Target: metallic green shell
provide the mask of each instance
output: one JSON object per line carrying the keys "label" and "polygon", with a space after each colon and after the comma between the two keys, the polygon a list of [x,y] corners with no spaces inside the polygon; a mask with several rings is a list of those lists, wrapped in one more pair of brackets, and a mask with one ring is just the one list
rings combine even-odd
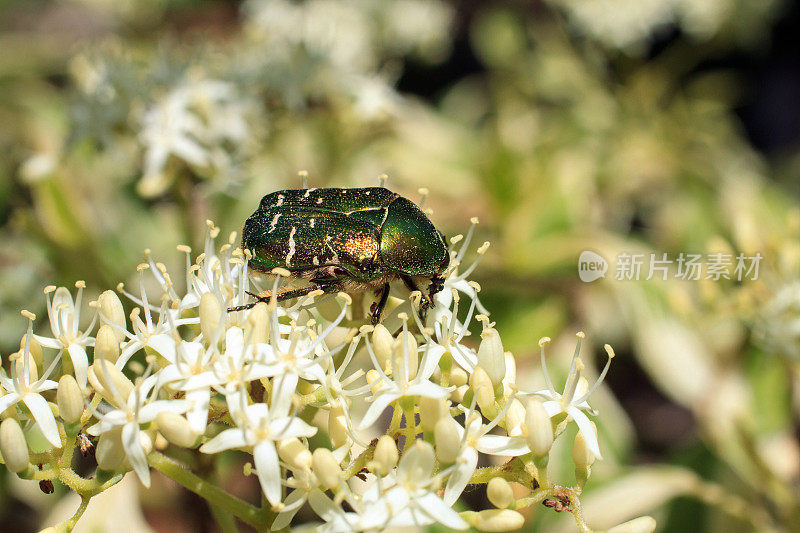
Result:
{"label": "metallic green shell", "polygon": [[387,269],[411,276],[421,276],[430,277],[441,272],[448,266],[449,258],[447,247],[443,237],[419,207],[404,197],[398,196],[387,209],[387,216],[383,224],[380,239],[380,253],[382,265]]}
{"label": "metallic green shell", "polygon": [[276,267],[281,267],[293,272],[314,272],[314,276],[346,276],[358,281],[368,282],[390,272],[415,276],[434,276],[449,255],[441,235],[418,207],[406,199],[384,188],[375,187],[355,189],[336,188],[285,190],[263,196],[258,209],[245,221],[242,246],[252,252],[251,267],[267,272]]}

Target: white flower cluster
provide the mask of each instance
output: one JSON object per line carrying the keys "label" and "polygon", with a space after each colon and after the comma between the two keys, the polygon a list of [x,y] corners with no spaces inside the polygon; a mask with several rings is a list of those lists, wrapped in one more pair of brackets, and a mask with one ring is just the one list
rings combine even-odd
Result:
{"label": "white flower cluster", "polygon": [[[178,247],[186,256],[185,289],[181,294],[165,266],[149,257],[139,266],[140,286],[134,295],[121,285],[116,289],[135,305],[127,317],[117,292],[105,291],[92,305],[94,316],[86,329],[80,330],[83,283],[78,283],[75,299],[67,288],[45,288],[51,336],[33,334],[33,315],[25,311],[29,324],[19,352],[11,356],[10,374],[0,373],[0,450],[7,468],[28,479],[60,480],[88,499],[131,470],[148,486],[152,466],[250,524],[277,529],[288,526],[305,503],[318,515],[320,531],[358,531],[437,523],[455,529],[511,530],[520,527],[525,519],[516,509],[542,501],[563,509],[574,508],[593,461],[600,456],[596,430],[585,414],[592,411],[587,400],[602,378],[591,388],[581,375],[580,338],[563,393],[556,392],[548,376],[546,390],[527,393],[515,388],[515,363],[478,299],[479,285],[467,280],[476,263],[460,271],[476,222],[452,258],[452,267],[432,309],[421,319],[417,306],[421,296],[414,292],[408,300],[391,299],[384,324],[372,327],[348,294],[323,295],[319,292],[279,305],[273,299],[239,311],[232,309],[252,301],[249,290],[262,290],[247,274],[248,253],[234,246],[235,234],[217,251],[218,228],[210,223],[205,250],[192,263],[188,247]],[[257,475],[266,503],[259,509],[197,479],[159,452],[171,445],[213,454],[234,449],[253,455],[245,470]],[[580,429],[573,450],[578,486],[570,488],[549,483],[546,460],[553,442],[573,420]],[[93,479],[82,479],[69,469],[76,441],[94,439],[98,473]],[[458,513],[452,507],[469,484],[488,484],[488,497],[496,508]],[[289,273],[276,268],[270,294],[279,292]],[[480,342],[466,342],[474,319],[483,323]],[[478,468],[480,455],[507,458],[496,466]],[[515,480],[526,489],[521,496],[508,483]],[[144,287],[161,287],[156,298]]]}

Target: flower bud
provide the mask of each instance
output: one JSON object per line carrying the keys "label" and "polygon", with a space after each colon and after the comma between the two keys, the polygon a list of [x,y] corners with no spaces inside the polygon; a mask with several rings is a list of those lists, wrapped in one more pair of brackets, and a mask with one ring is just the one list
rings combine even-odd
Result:
{"label": "flower bud", "polygon": [[104,325],[99,328],[97,332],[94,350],[94,356],[95,360],[104,359],[110,362],[115,363],[119,357],[120,353],[120,345],[117,333],[110,325]]}
{"label": "flower bud", "polygon": [[[397,370],[401,375],[405,375],[408,380],[414,379],[418,371],[419,358],[418,353],[418,344],[414,336],[410,333],[400,334],[394,341],[393,346],[394,363]],[[408,359],[408,367],[406,373],[405,365],[406,351]],[[406,348],[404,348],[403,340],[405,340]]]}
{"label": "flower bud", "polygon": [[502,383],[506,370],[505,354],[499,334],[494,328],[487,328],[481,333],[482,339],[478,351],[478,363],[486,372],[491,382],[493,387],[495,387]]}
{"label": "flower bud", "polygon": [[440,419],[436,424],[434,432],[434,438],[436,445],[436,455],[440,462],[447,464],[455,463],[460,454],[461,448],[461,436],[460,425],[452,417],[448,416]]}
{"label": "flower bud", "polygon": [[450,383],[456,387],[460,387],[468,383],[469,375],[461,367],[455,366],[450,373]]}
{"label": "flower bud", "polygon": [[419,401],[419,405],[420,421],[423,431],[429,432],[433,431],[438,420],[446,415],[449,416],[449,408],[446,400],[442,398],[433,398],[422,396]]}
{"label": "flower bud", "polygon": [[607,530],[607,533],[652,533],[655,529],[657,524],[655,519],[649,516],[642,516],[613,527]]}
{"label": "flower bud", "polygon": [[339,481],[342,475],[342,472],[339,463],[331,451],[326,448],[318,448],[313,452],[312,459],[312,467],[314,473],[322,485],[328,489],[333,489],[339,486]]}
{"label": "flower bud", "polygon": [[409,479],[415,480],[420,480],[430,475],[434,468],[436,459],[434,448],[430,443],[417,439],[412,445],[405,448],[403,456],[400,462],[399,470],[403,471]]}
{"label": "flower bud", "polygon": [[203,337],[206,342],[210,344],[216,341],[222,336],[219,330],[220,323],[223,311],[220,303],[217,297],[212,293],[207,293],[202,294],[199,305],[199,312],[201,331]]}
{"label": "flower bud", "polygon": [[[38,368],[34,357],[31,353],[27,354],[28,364],[28,372],[27,376],[30,383],[38,380]],[[25,362],[26,354],[23,352],[17,352],[15,359],[15,367],[16,375],[21,377],[26,376],[25,369]]]}
{"label": "flower bud", "polygon": [[[29,353],[34,359],[37,365],[41,366],[43,362],[43,352],[41,344],[34,338],[32,336],[29,348]],[[20,342],[20,353],[24,352],[27,336],[27,332],[22,338]]]}
{"label": "flower bud", "polygon": [[101,434],[95,449],[95,458],[100,469],[110,471],[114,471],[121,467],[126,457],[121,438],[121,427]]}
{"label": "flower bud", "polygon": [[534,455],[540,457],[548,454],[553,443],[554,438],[552,425],[549,417],[541,401],[535,398],[527,402],[525,417],[525,424],[527,428],[527,433],[526,437],[527,443]]}
{"label": "flower bud", "polygon": [[469,513],[466,517],[468,523],[480,531],[487,532],[503,532],[516,530],[520,528],[524,525],[524,517],[519,512],[507,509],[488,509],[475,513]]}
{"label": "flower bud", "polygon": [[514,496],[512,488],[506,480],[500,477],[493,477],[487,485],[487,497],[492,504],[501,509],[507,508],[514,500]]}
{"label": "flower bud", "polygon": [[134,388],[133,383],[111,362],[104,360],[95,360],[91,368],[96,379],[100,386],[100,392],[106,400],[115,405],[119,406],[127,400]]}
{"label": "flower bud", "polygon": [[26,440],[18,421],[12,418],[4,419],[0,426],[0,450],[7,469],[15,473],[19,473],[27,469],[30,464],[30,458]]}
{"label": "flower bud", "polygon": [[101,322],[104,324],[116,324],[119,328],[110,328],[114,333],[118,346],[125,338],[124,331],[127,327],[126,315],[122,304],[117,294],[111,290],[107,290],[100,295],[98,299],[98,307],[101,314]]}
{"label": "flower bud", "polygon": [[59,415],[67,424],[73,424],[79,421],[84,411],[84,399],[80,388],[74,377],[70,375],[64,375],[59,380],[57,392],[57,403],[59,410]]}
{"label": "flower bud", "polygon": [[177,446],[185,448],[193,448],[198,439],[198,434],[191,426],[186,418],[176,413],[164,411],[158,414],[155,419],[159,431],[167,441]]}
{"label": "flower bud", "polygon": [[277,452],[281,459],[292,467],[301,470],[305,470],[311,467],[312,461],[312,455],[305,444],[301,442],[298,438],[288,438],[280,441],[277,446]]}
{"label": "flower bud", "polygon": [[389,435],[384,435],[380,437],[376,446],[373,458],[374,468],[374,472],[379,475],[385,476],[396,466],[399,454],[395,441]]}
{"label": "flower bud", "polygon": [[480,366],[476,366],[470,378],[470,386],[476,396],[477,402],[483,412],[491,411],[494,406],[495,397],[492,383],[486,371]]}
{"label": "flower bud", "polygon": [[374,328],[372,335],[372,340],[374,352],[377,360],[384,372],[388,373],[391,372],[391,365],[390,361],[392,356],[394,339],[386,327],[381,324],[377,324]]}
{"label": "flower bud", "polygon": [[505,425],[508,435],[512,437],[518,437],[524,434],[526,411],[521,402],[515,398],[511,401],[511,405],[508,409],[504,418]]}
{"label": "flower bud", "polygon": [[588,448],[582,433],[579,431],[576,435],[574,442],[572,454],[575,467],[575,473],[578,486],[582,488],[588,479],[591,473],[591,466],[594,462],[596,458]]}
{"label": "flower bud", "polygon": [[514,357],[511,352],[505,352],[506,383],[516,383],[516,362]]}
{"label": "flower bud", "polygon": [[270,329],[270,319],[268,307],[265,302],[258,302],[253,308],[247,316],[247,324],[245,328],[245,337],[251,336],[251,343],[267,343]]}
{"label": "flower bud", "polygon": [[346,418],[341,409],[334,408],[329,411],[328,422],[328,434],[333,447],[336,448],[346,445],[350,443],[350,438]]}

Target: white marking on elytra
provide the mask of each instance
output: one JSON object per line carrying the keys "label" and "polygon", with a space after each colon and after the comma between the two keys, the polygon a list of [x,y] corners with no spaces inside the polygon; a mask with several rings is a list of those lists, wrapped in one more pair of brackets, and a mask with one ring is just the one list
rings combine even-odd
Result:
{"label": "white marking on elytra", "polygon": [[294,225],[291,229],[288,243],[289,247],[289,251],[286,256],[285,261],[286,266],[289,267],[292,258],[295,253],[296,248],[296,244],[294,240],[294,236],[296,231],[296,227]]}
{"label": "white marking on elytra", "polygon": [[276,204],[275,203],[275,207],[279,207],[283,204],[284,198],[284,196],[282,195],[278,195],[278,200]]}
{"label": "white marking on elytra", "polygon": [[267,233],[270,233],[275,230],[278,220],[282,215],[280,212],[273,217],[273,219],[270,224],[270,228]]}
{"label": "white marking on elytra", "polygon": [[315,220],[316,219],[312,218],[310,220],[310,227],[313,228],[315,227]]}
{"label": "white marking on elytra", "polygon": [[316,200],[317,205],[318,204],[322,204],[323,200],[321,197]]}
{"label": "white marking on elytra", "polygon": [[311,192],[317,190],[317,188],[309,188],[311,189],[307,189],[303,196],[304,198],[308,198]]}
{"label": "white marking on elytra", "polygon": [[318,256],[313,256],[312,261],[312,262],[314,266],[318,266],[319,265],[319,261]]}
{"label": "white marking on elytra", "polygon": [[332,241],[332,237],[330,235],[326,235],[325,242],[325,246],[326,246],[330,249],[333,254],[332,259],[331,257],[331,262],[335,264],[339,264],[339,257],[337,252],[330,244],[331,239]]}

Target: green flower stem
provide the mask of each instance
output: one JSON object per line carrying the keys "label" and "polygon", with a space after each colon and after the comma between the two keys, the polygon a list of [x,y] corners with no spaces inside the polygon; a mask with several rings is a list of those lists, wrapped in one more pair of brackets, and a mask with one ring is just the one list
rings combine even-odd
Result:
{"label": "green flower stem", "polygon": [[82,516],[87,508],[91,498],[91,496],[82,496],[81,503],[75,513],[67,520],[58,526],[59,531],[63,528],[64,533],[68,533],[72,531],[76,525],[78,521]]}
{"label": "green flower stem", "polygon": [[409,409],[403,410],[403,414],[405,419],[405,429],[404,433],[406,438],[405,443],[404,451],[409,446],[416,440],[416,436],[417,432],[416,429],[415,410],[413,406]]}
{"label": "green flower stem", "polygon": [[373,441],[356,459],[352,461],[348,467],[343,471],[343,479],[349,479],[364,468],[373,459],[375,447],[378,441]]}
{"label": "green flower stem", "polygon": [[59,431],[61,435],[62,442],[62,446],[58,463],[60,469],[70,469],[71,467],[76,441],[76,435],[67,435],[61,425],[59,425]]}
{"label": "green flower stem", "polygon": [[483,484],[488,483],[493,477],[500,477],[508,481],[513,481],[529,487],[534,484],[538,480],[528,472],[523,461],[519,458],[513,458],[504,464],[492,467],[485,467],[476,469],[469,481],[469,484]]}
{"label": "green flower stem", "polygon": [[533,456],[533,463],[536,469],[537,475],[537,479],[541,487],[547,487],[549,483],[547,472],[547,470],[549,459],[549,455],[545,455],[540,457]]}
{"label": "green flower stem", "polygon": [[324,389],[321,385],[312,392],[306,395],[300,396],[300,403],[305,406],[310,404],[317,403],[325,402],[327,400]]}
{"label": "green flower stem", "polygon": [[155,469],[206,500],[212,505],[219,508],[223,512],[227,512],[259,530],[266,529],[267,516],[258,508],[228,493],[222,489],[204,480],[177,463],[176,463],[157,451],[153,451],[148,456],[148,462]]}
{"label": "green flower stem", "polygon": [[566,503],[570,511],[573,515],[580,530],[584,533],[591,533],[592,531],[585,522],[579,498],[579,492],[572,488],[555,485],[552,486],[540,488],[533,491],[529,496],[517,500],[510,505],[509,509],[519,509],[540,503],[549,498],[553,498]]}
{"label": "green flower stem", "polygon": [[238,533],[239,530],[235,522],[233,515],[225,511],[217,505],[209,505],[212,514],[221,532],[222,533]]}
{"label": "green flower stem", "polygon": [[116,484],[124,477],[124,474],[118,474],[101,484],[96,478],[92,479],[84,479],[70,469],[60,469],[58,473],[58,480],[83,497],[91,497],[104,491]]}
{"label": "green flower stem", "polygon": [[395,402],[393,405],[393,414],[389,429],[386,433],[394,438],[395,438],[399,432],[402,418],[402,411]]}

